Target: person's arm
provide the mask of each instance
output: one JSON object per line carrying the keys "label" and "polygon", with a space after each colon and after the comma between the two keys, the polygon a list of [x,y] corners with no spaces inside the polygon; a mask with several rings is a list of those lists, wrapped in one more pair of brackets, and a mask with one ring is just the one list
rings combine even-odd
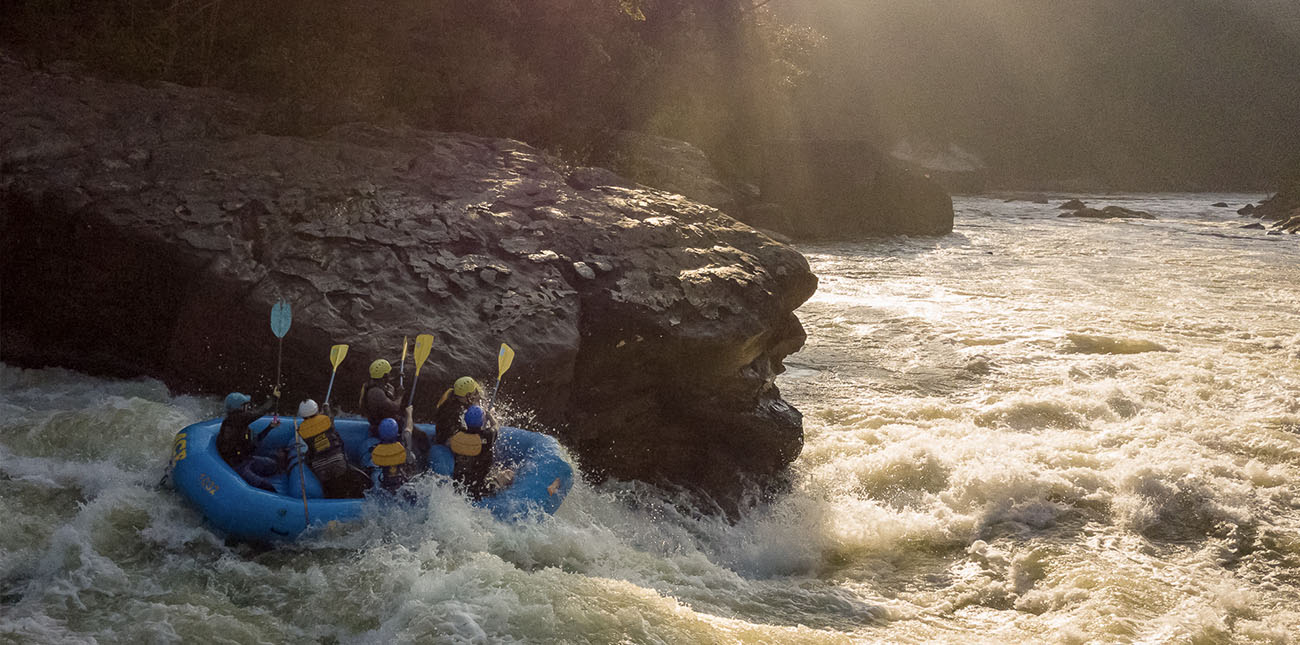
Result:
{"label": "person's arm", "polygon": [[[250,417],[245,425],[250,424],[269,413],[277,405],[279,398],[279,390],[277,388],[268,399],[255,409],[248,413]],[[274,420],[256,436],[256,441],[260,444],[271,430],[278,426],[278,420]]]}

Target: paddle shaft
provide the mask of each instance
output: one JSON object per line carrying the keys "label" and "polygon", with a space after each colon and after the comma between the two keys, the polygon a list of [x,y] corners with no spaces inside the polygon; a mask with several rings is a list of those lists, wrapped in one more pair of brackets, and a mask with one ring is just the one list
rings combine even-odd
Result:
{"label": "paddle shaft", "polygon": [[332,373],[328,388],[327,389],[327,393],[324,401],[324,405],[329,405],[330,394],[332,393],[332,389],[337,372],[337,368]]}
{"label": "paddle shaft", "polygon": [[413,405],[415,392],[418,385],[418,381],[420,370],[418,365],[413,379],[413,384],[408,399],[408,406]]}
{"label": "paddle shaft", "polygon": [[[282,362],[283,336],[278,337],[277,362],[276,383],[276,389],[278,392],[281,387],[281,378],[282,372],[281,370]],[[275,415],[278,419],[278,411],[279,399],[277,398],[275,406]]]}

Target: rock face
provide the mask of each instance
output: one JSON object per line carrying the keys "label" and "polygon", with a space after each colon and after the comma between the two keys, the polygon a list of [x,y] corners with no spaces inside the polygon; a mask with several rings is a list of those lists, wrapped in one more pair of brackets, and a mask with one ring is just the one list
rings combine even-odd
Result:
{"label": "rock face", "polygon": [[3,228],[1,358],[14,364],[66,366],[100,373],[153,375],[186,392],[269,391],[275,367],[275,340],[269,329],[269,306],[281,296],[294,304],[293,325],[284,341],[285,400],[322,396],[329,376],[328,345],[351,343],[332,398],[345,409],[352,408],[371,359],[399,357],[403,336],[431,331],[437,339],[416,398],[416,418],[431,419],[435,399],[454,377],[470,373],[491,386],[498,345],[507,341],[519,354],[500,392],[518,424],[552,429],[577,456],[585,473],[684,485],[726,499],[747,479],[777,474],[801,452],[801,415],[783,400],[773,383],[785,356],[801,347],[805,333],[792,311],[814,292],[816,281],[802,255],[709,207],[663,192],[631,188],[618,176],[587,169],[566,178],[538,151],[520,142],[360,124],[337,127],[314,138],[272,136],[259,130],[267,112],[253,100],[217,91],[170,86],[154,89],[39,73],[0,58],[0,224]]}
{"label": "rock face", "polygon": [[634,131],[622,131],[612,138],[607,163],[615,171],[642,184],[665,191],[680,194],[692,200],[724,210],[731,210],[736,204],[735,196],[720,178],[716,169],[704,153],[690,143]]}
{"label": "rock face", "polygon": [[887,234],[940,235],[951,232],[953,224],[952,200],[937,183],[915,171],[905,168],[865,142],[829,140],[782,140],[769,143],[765,152],[765,167],[760,187],[763,203],[778,204],[785,214],[779,217],[768,213],[769,220],[755,225],[767,227],[797,239],[837,239]]}
{"label": "rock face", "polygon": [[1062,218],[1119,219],[1157,219],[1153,214],[1141,211],[1111,205],[1098,210],[1093,208],[1085,207],[1059,214],[1058,217]]}

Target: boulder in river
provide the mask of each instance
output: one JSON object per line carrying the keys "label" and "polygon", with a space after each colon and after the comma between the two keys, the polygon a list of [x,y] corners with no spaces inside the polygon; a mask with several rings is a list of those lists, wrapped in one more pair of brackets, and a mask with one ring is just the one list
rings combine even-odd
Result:
{"label": "boulder in river", "polygon": [[1228,208],[1229,206],[1230,205],[1225,202],[1220,201],[1222,202],[1217,202],[1213,204],[1212,203],[1212,207],[1221,208]]}
{"label": "boulder in river", "polygon": [[639,183],[668,192],[680,194],[692,200],[724,210],[731,210],[736,204],[735,195],[721,179],[719,174],[704,152],[687,142],[635,131],[621,131],[613,136],[603,159],[613,170]]}
{"label": "boulder in river", "polygon": [[1077,210],[1086,208],[1086,204],[1082,201],[1078,199],[1071,199],[1061,204],[1056,208],[1062,210]]}
{"label": "boulder in river", "polygon": [[271,304],[282,297],[293,303],[293,325],[284,341],[285,400],[322,396],[329,376],[328,347],[341,341],[352,344],[335,386],[334,402],[348,411],[374,357],[397,361],[404,336],[430,331],[437,338],[415,402],[417,418],[431,418],[434,401],[453,378],[469,373],[491,384],[498,344],[508,341],[519,353],[501,388],[507,419],[556,433],[588,473],[684,486],[735,501],[744,482],[777,476],[802,450],[801,414],[781,398],[774,383],[784,357],[802,347],[805,334],[793,311],[815,291],[816,279],[802,255],[714,209],[674,194],[630,186],[612,173],[563,174],[546,154],[517,141],[354,123],[303,138],[262,132],[270,108],[252,99],[222,91],[165,85],[152,88],[39,72],[0,57],[0,277],[3,281],[0,360],[28,366],[58,365],[98,373],[153,376],[187,392],[268,392],[274,378],[276,343],[267,323]]}
{"label": "boulder in river", "polygon": [[1069,217],[1097,219],[1156,219],[1154,215],[1143,211],[1134,210],[1112,205],[1099,210],[1085,207],[1074,211],[1062,213],[1057,217],[1065,218]]}

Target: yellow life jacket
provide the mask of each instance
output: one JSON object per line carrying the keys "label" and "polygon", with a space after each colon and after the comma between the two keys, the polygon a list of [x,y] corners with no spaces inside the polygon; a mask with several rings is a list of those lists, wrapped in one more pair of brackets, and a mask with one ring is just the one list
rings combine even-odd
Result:
{"label": "yellow life jacket", "polygon": [[304,420],[299,427],[298,432],[300,436],[305,439],[310,439],[329,429],[331,425],[331,419],[324,415],[315,415]]}
{"label": "yellow life jacket", "polygon": [[384,443],[376,445],[372,450],[371,457],[372,462],[377,466],[385,467],[402,465],[406,463],[406,448],[400,443],[395,442],[391,443]]}
{"label": "yellow life jacket", "polygon": [[462,456],[473,457],[477,456],[482,453],[483,443],[480,435],[461,431],[452,436],[448,443],[449,447],[454,454]]}

